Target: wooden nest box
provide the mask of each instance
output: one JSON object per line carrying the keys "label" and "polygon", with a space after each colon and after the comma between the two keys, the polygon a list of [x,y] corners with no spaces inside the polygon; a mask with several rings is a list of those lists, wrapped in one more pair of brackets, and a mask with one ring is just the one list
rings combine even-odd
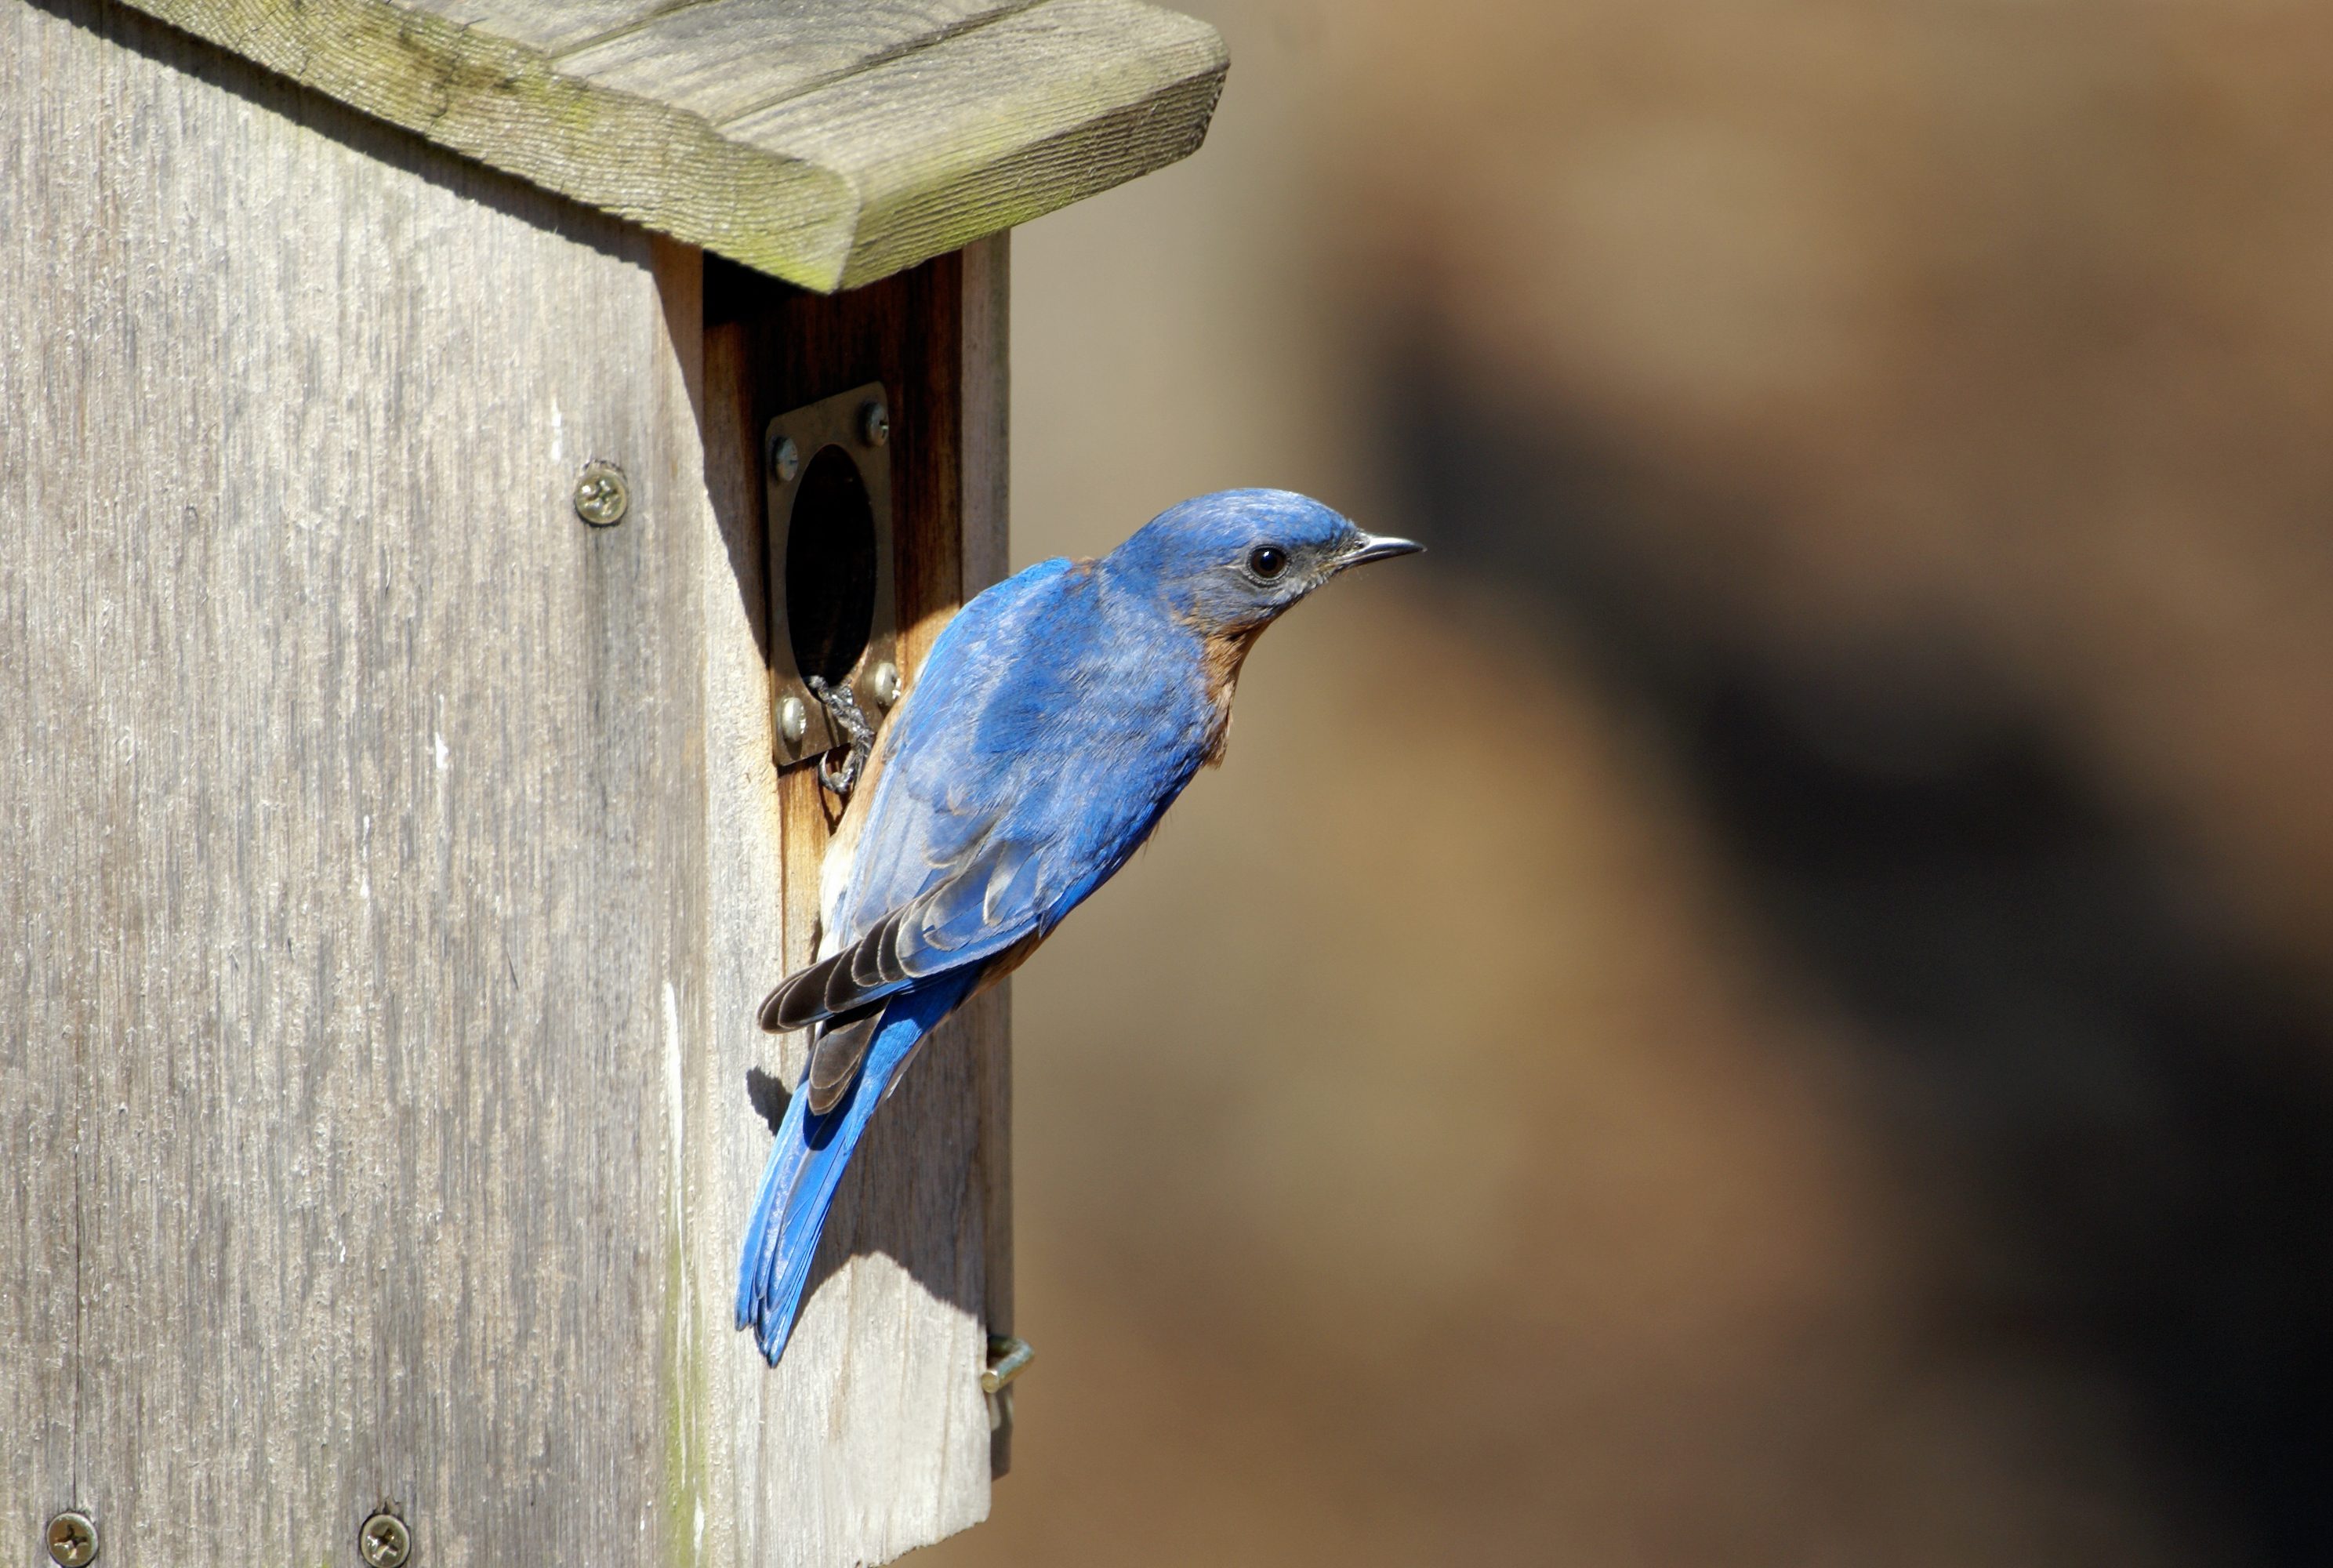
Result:
{"label": "wooden nest box", "polygon": [[763,992],[812,953],[819,866],[836,808],[814,765],[832,728],[807,678],[849,688],[878,722],[956,605],[1005,571],[1006,228],[1194,150],[1225,71],[1211,28],[1130,0],[0,0],[0,1561],[440,1567],[878,1563],[983,1518],[1003,1446],[981,1385],[990,1335],[1011,1328],[1005,1004],[993,995],[934,1041],[875,1126],[838,1203],[801,1330],[774,1372],[731,1323],[736,1247],[801,1044],[754,1028]]}

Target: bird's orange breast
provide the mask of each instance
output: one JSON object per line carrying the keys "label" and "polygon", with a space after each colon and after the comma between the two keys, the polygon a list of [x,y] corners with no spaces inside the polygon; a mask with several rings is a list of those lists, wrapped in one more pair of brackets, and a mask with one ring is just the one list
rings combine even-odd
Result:
{"label": "bird's orange breast", "polygon": [[1204,639],[1202,663],[1206,694],[1213,711],[1204,761],[1206,766],[1219,765],[1225,754],[1236,684],[1245,659],[1265,629],[1263,623],[1239,630],[1212,634]]}

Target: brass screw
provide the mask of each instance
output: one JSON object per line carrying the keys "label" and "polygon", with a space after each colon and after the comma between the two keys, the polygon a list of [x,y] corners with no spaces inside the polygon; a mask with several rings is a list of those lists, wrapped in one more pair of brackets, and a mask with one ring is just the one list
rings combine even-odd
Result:
{"label": "brass screw", "polygon": [[1034,1352],[1028,1342],[1017,1337],[991,1334],[988,1338],[988,1362],[980,1379],[984,1392],[993,1395],[1002,1393],[1026,1368],[1033,1359]]}
{"label": "brass screw", "polygon": [[99,1539],[94,1523],[84,1514],[69,1510],[56,1515],[48,1523],[45,1537],[48,1553],[53,1561],[62,1568],[82,1568],[95,1560],[99,1552]]}
{"label": "brass screw", "polygon": [[411,1536],[404,1522],[392,1514],[382,1512],[375,1514],[366,1520],[360,1534],[360,1554],[370,1568],[401,1568],[408,1560],[411,1551]]}
{"label": "brass screw", "polygon": [[578,481],[573,495],[573,508],[584,523],[595,527],[608,527],[620,523],[628,513],[631,500],[629,484],[621,471],[611,464],[595,461],[586,467]]}
{"label": "brass screw", "polygon": [[888,442],[890,430],[888,410],[880,400],[871,400],[862,407],[860,417],[860,428],[863,438],[868,445],[880,447]]}
{"label": "brass screw", "polygon": [[768,446],[768,463],[771,473],[782,483],[791,483],[799,474],[801,463],[799,448],[792,438],[773,430]]}

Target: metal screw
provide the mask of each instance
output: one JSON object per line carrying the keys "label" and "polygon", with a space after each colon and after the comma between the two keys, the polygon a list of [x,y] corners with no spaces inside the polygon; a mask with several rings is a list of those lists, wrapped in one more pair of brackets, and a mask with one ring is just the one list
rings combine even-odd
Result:
{"label": "metal screw", "polygon": [[781,483],[792,483],[800,472],[801,462],[799,449],[792,438],[773,430],[768,447],[768,462],[770,470]]}
{"label": "metal screw", "polygon": [[989,1335],[987,1342],[989,1363],[980,1378],[984,1393],[1001,1394],[1033,1360],[1034,1351],[1026,1341],[1012,1336]]}
{"label": "metal screw", "polygon": [[807,713],[804,704],[795,697],[785,697],[779,704],[777,717],[778,728],[782,736],[789,745],[799,744],[807,733]]}
{"label": "metal screw", "polygon": [[888,441],[890,428],[888,409],[880,400],[871,400],[863,406],[860,411],[860,428],[862,437],[868,446],[883,447]]}
{"label": "metal screw", "polygon": [[603,462],[594,462],[586,467],[575,487],[572,504],[577,514],[586,524],[597,527],[612,526],[623,521],[630,505],[630,493],[628,481],[618,467]]}
{"label": "metal screw", "polygon": [[95,1525],[86,1515],[77,1511],[65,1511],[55,1515],[48,1523],[45,1538],[49,1556],[62,1568],[82,1568],[95,1560],[99,1552],[99,1541]]}
{"label": "metal screw", "polygon": [[897,702],[900,690],[900,678],[897,667],[888,660],[877,664],[870,677],[870,687],[875,701],[880,706],[888,709]]}
{"label": "metal screw", "polygon": [[411,1554],[411,1538],[407,1525],[394,1515],[384,1512],[373,1515],[365,1521],[360,1534],[360,1554],[370,1568],[402,1568]]}

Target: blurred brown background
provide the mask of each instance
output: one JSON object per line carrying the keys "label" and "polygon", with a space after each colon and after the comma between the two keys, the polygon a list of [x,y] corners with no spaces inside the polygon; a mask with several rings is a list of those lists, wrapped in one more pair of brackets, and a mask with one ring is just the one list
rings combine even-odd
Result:
{"label": "blurred brown background", "polygon": [[1020,1328],[1039,1348],[993,1522],[918,1560],[937,1563],[2304,1564],[2333,1558],[2333,11],[2252,1],[1272,0],[1186,5],[1224,28],[1235,66],[1210,144],[1190,163],[1029,227],[1015,239],[1015,560],[1099,552],[1174,499],[1234,483],[1304,487],[1433,552],[1341,585],[1274,631],[1248,667],[1228,766],[1202,779],[1150,849],[1017,980]]}

